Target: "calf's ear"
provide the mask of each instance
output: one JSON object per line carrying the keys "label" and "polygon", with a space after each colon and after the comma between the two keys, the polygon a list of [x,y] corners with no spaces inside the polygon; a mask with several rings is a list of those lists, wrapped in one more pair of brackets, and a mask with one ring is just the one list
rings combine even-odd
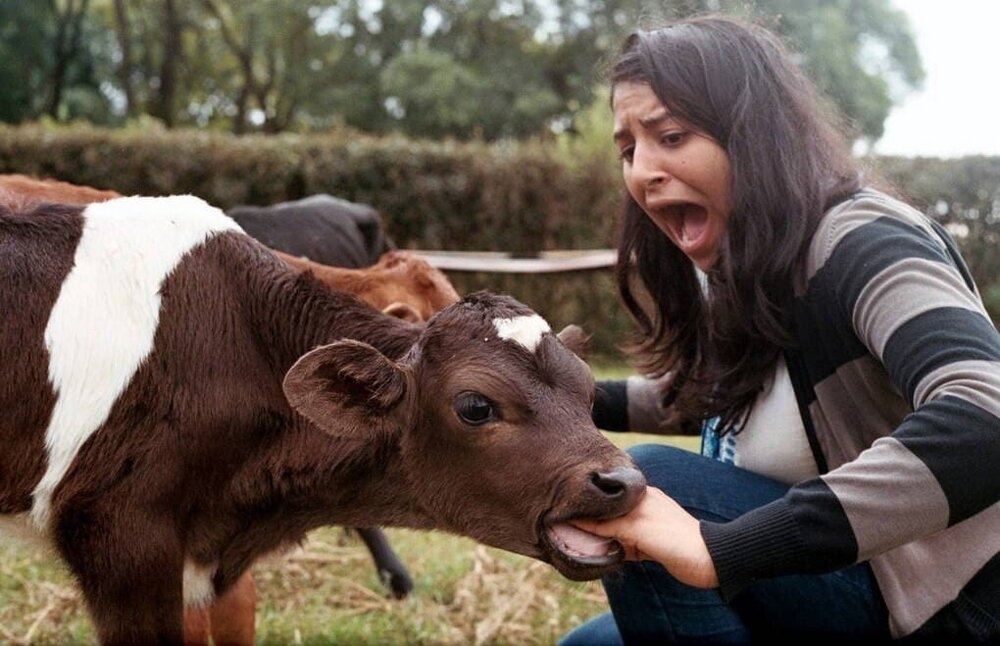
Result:
{"label": "calf's ear", "polygon": [[331,435],[346,437],[368,435],[373,431],[392,432],[391,411],[404,400],[408,385],[407,368],[389,359],[369,344],[354,340],[343,340],[318,347],[301,357],[288,371],[283,381],[283,390],[290,405],[301,415]]}
{"label": "calf's ear", "polygon": [[580,327],[576,325],[568,325],[559,332],[557,336],[561,342],[583,360],[586,360],[589,352],[589,348],[590,336]]}

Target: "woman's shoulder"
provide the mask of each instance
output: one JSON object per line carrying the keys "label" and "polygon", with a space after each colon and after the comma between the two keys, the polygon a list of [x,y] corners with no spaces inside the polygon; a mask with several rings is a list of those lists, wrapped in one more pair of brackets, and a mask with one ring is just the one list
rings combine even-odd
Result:
{"label": "woman's shoulder", "polygon": [[880,235],[887,227],[899,231],[906,231],[935,238],[932,225],[926,215],[911,205],[875,188],[865,187],[833,206],[825,213],[810,243],[807,259],[807,271],[811,275],[824,265],[843,242],[853,237]]}

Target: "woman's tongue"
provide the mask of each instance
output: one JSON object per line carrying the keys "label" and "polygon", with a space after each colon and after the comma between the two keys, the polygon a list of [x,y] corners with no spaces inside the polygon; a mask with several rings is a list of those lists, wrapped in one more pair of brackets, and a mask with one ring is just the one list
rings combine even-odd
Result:
{"label": "woman's tongue", "polygon": [[685,244],[689,244],[693,243],[699,239],[705,231],[708,221],[707,212],[704,208],[694,205],[686,205],[679,209],[681,221],[681,242]]}

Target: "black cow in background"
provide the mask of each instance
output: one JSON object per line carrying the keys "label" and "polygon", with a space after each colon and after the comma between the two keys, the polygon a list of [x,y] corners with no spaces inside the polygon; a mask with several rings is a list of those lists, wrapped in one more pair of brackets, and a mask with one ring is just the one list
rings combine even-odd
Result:
{"label": "black cow in background", "polygon": [[265,206],[242,205],[231,208],[227,212],[247,233],[273,249],[328,265],[347,268],[362,268],[375,264],[383,253],[396,248],[385,232],[379,213],[369,205],[352,202],[325,194],[317,194],[302,199]]}

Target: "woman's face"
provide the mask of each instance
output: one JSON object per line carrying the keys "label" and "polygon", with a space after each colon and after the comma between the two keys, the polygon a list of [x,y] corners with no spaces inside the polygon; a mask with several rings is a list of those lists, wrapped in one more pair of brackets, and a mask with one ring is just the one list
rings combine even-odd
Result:
{"label": "woman's face", "polygon": [[711,269],[717,261],[730,210],[730,164],[725,150],[710,136],[695,131],[671,115],[647,83],[622,82],[613,89],[614,141],[621,155],[623,179],[631,196],[668,238],[703,271]]}

